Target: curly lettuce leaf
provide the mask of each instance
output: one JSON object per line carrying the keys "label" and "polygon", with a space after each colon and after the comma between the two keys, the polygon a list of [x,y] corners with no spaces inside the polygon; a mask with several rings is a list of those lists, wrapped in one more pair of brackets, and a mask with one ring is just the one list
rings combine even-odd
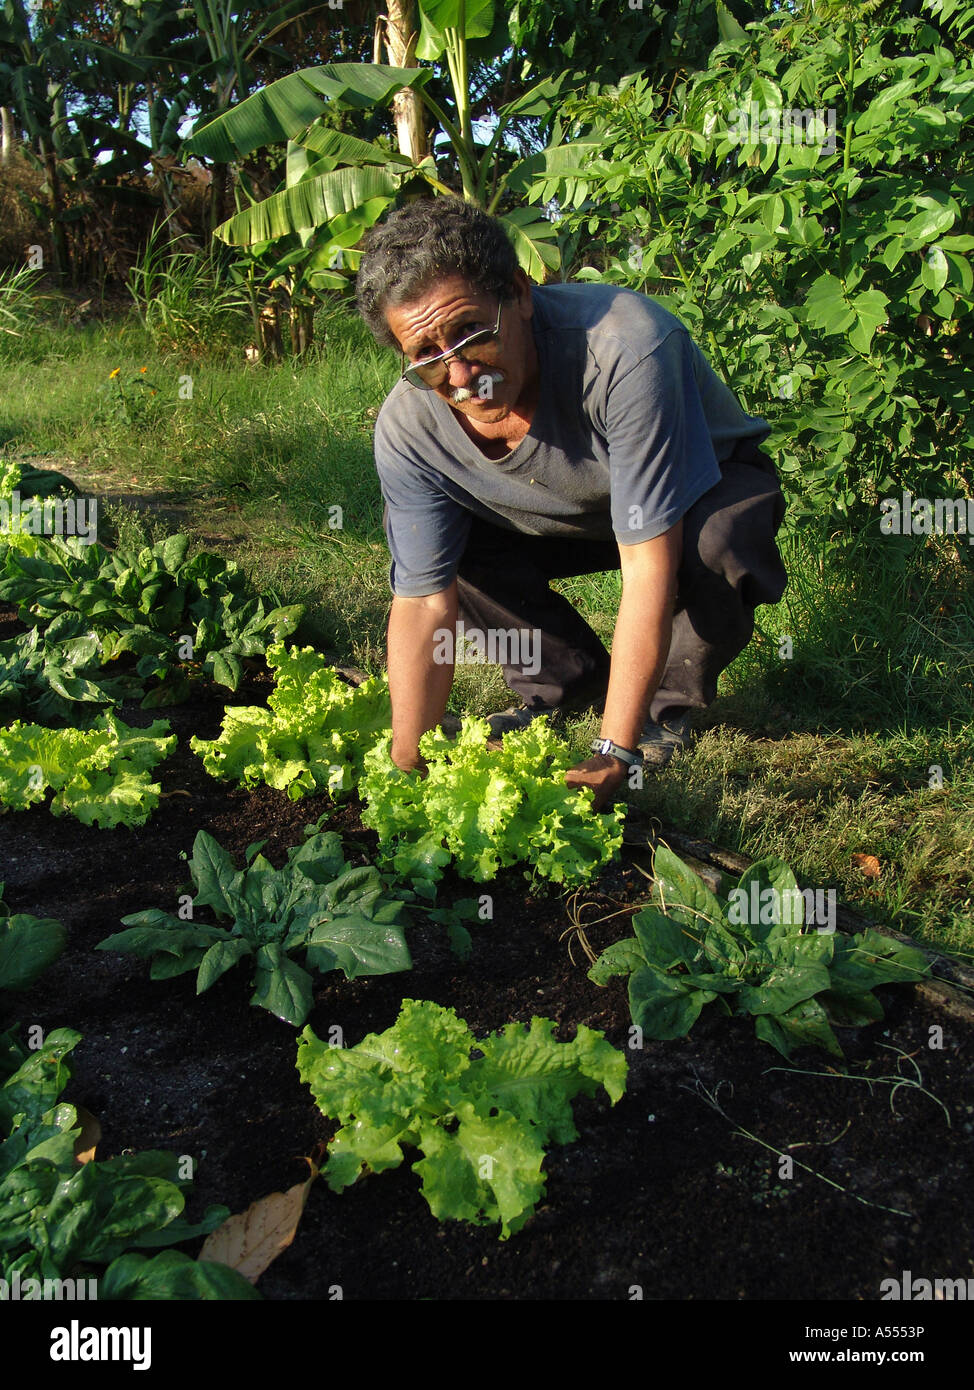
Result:
{"label": "curly lettuce leaf", "polygon": [[571,1103],[578,1094],[593,1094],[601,1085],[615,1104],[625,1089],[626,1058],[595,1032],[582,1026],[571,1043],[557,1043],[552,1020],[534,1018],[528,1027],[515,1023],[479,1042],[455,1012],[431,1002],[406,999],[396,1023],[383,1034],[367,1036],[355,1049],[328,1048],[307,1027],[299,1044],[297,1066],[325,1116],[341,1121],[323,1174],[334,1191],[342,1191],[366,1171],[378,1172],[401,1165],[404,1145],[422,1150],[423,1157],[412,1165],[422,1181],[422,1192],[435,1216],[480,1224],[499,1223],[501,1240],[524,1226],[544,1192],[543,1164],[547,1145],[577,1138]]}
{"label": "curly lettuce leaf", "polygon": [[506,737],[500,750],[488,750],[489,728],[485,720],[469,719],[453,742],[438,730],[423,735],[419,748],[428,765],[427,777],[402,772],[391,763],[388,736],[367,752],[360,791],[367,804],[361,819],[380,835],[381,851],[397,872],[415,881],[437,882],[451,859],[459,875],[475,882],[489,882],[500,869],[522,862],[532,867],[526,872],[568,886],[589,881],[617,851],[622,839],[623,807],[601,816],[591,813],[592,793],[587,789],[571,789],[564,782],[564,772],[572,763],[567,746],[541,719]]}

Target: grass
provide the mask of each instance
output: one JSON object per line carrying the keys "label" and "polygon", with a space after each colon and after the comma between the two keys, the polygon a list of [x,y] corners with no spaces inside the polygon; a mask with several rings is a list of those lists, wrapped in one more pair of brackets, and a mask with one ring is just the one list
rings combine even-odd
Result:
{"label": "grass", "polygon": [[[941,947],[974,954],[974,588],[970,555],[949,538],[918,539],[830,533],[820,524],[782,534],[790,585],[781,605],[759,610],[756,638],[722,677],[718,701],[700,717],[698,742],[633,799],[652,815],[748,855],[780,854],[806,884],[836,888],[844,901]],[[25,355],[0,358],[0,444],[16,456],[45,457],[85,487],[171,509],[175,519],[115,506],[108,515],[120,539],[132,540],[187,526],[205,544],[242,560],[258,586],[310,609],[299,637],[321,646],[332,658],[376,672],[384,667],[388,558],[370,446],[374,417],[399,368],[391,355],[375,348],[362,325],[342,312],[321,313],[315,329],[320,351],[311,361],[271,368],[248,365],[220,327],[220,353],[160,353],[137,314],[43,332]],[[513,702],[497,667],[459,665],[450,704],[454,713],[486,714]],[[617,573],[562,581],[559,586],[609,644],[620,591]],[[596,716],[569,721],[566,731],[581,758],[598,726]],[[118,383],[140,379],[152,387],[132,386],[134,406],[119,406]],[[876,856],[879,878],[866,878],[852,855]]]}

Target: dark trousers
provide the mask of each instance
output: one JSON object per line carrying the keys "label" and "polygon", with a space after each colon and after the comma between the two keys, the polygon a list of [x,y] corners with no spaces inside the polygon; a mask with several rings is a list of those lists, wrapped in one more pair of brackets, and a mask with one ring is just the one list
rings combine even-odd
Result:
{"label": "dark trousers", "polygon": [[[721,481],[695,502],[684,517],[683,545],[669,659],[649,712],[652,721],[675,717],[690,708],[706,708],[716,696],[718,674],[745,648],[753,633],[755,607],[780,600],[788,580],[774,539],[784,515],[785,503],[771,458],[751,441],[741,441],[721,467]],[[515,665],[502,667],[508,684],[528,706],[588,703],[604,695],[611,661],[604,645],[572,605],[548,586],[551,579],[620,569],[620,556],[616,542],[522,535],[476,518],[458,571],[459,611],[467,629],[540,629],[540,668],[532,675]]]}

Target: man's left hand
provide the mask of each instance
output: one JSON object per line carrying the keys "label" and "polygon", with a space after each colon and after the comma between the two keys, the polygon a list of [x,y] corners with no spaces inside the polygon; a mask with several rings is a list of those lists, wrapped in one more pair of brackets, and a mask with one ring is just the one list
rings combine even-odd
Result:
{"label": "man's left hand", "polygon": [[589,787],[594,791],[593,810],[600,811],[621,798],[617,794],[626,783],[629,769],[627,765],[620,760],[607,755],[596,755],[569,769],[564,776],[569,787]]}

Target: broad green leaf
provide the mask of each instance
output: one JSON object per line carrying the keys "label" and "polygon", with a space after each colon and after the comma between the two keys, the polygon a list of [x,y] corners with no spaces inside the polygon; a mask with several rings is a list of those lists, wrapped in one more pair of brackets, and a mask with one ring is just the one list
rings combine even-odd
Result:
{"label": "broad green leaf", "polygon": [[691,870],[664,844],[659,844],[654,855],[654,893],[663,912],[688,928],[689,932],[698,937],[704,936],[708,925],[723,922],[724,916],[720,903],[698,876]]}
{"label": "broad green leaf", "polygon": [[263,1007],[284,1021],[296,1026],[303,1025],[312,1004],[311,978],[306,971],[288,958],[275,942],[260,948],[256,954],[255,988],[250,1003]]}
{"label": "broad green leaf", "polygon": [[870,928],[852,937],[843,937],[836,940],[833,961],[830,971],[830,987],[833,992],[845,997],[860,994],[882,984],[916,982],[930,974],[930,965],[923,953],[915,948],[904,945]]}
{"label": "broad green leaf", "polygon": [[24,913],[0,918],[0,989],[24,989],[34,982],[61,953],[67,943],[67,934],[63,924],[53,919],[40,919]]}
{"label": "broad green leaf", "polygon": [[[378,923],[356,912],[333,917],[316,924],[307,939],[307,958],[309,965],[324,969],[341,968],[348,980],[354,979],[361,975],[377,975],[412,969],[412,960],[401,929],[391,925]],[[334,961],[330,964],[317,954],[317,947],[324,947]]]}
{"label": "broad green leaf", "polygon": [[802,1001],[829,988],[830,982],[829,970],[825,965],[813,961],[790,967],[776,966],[769,976],[758,986],[745,986],[737,996],[741,1007],[754,1015],[774,1014],[781,1015]]}
{"label": "broad green leaf", "polygon": [[502,214],[500,218],[515,248],[519,265],[532,280],[540,283],[545,280],[548,270],[556,269],[560,263],[560,253],[556,244],[557,232],[552,223],[538,216],[534,209],[525,208]]}
{"label": "broad green leaf", "polygon": [[200,963],[197,981],[197,995],[205,992],[224,973],[252,953],[253,948],[250,941],[237,937],[216,942],[207,950]]}
{"label": "broad green leaf", "polygon": [[73,1030],[61,1028],[50,1031],[39,1048],[28,1053],[27,1057],[5,1081],[0,1089],[0,1131],[6,1136],[15,1115],[23,1112],[32,1120],[36,1121],[53,1107],[71,1076],[70,1065],[63,1059],[81,1040],[81,1034]]}
{"label": "broad green leaf", "polygon": [[707,925],[704,921],[688,925],[651,907],[647,907],[633,917],[633,929],[645,962],[661,970],[666,970],[681,962],[689,966],[701,952]]}
{"label": "broad green leaf", "polygon": [[842,1051],[829,1024],[824,1010],[817,999],[809,998],[795,1006],[783,1015],[763,1015],[755,1019],[755,1030],[757,1037],[768,1043],[789,1060],[794,1049],[803,1046],[817,1046],[837,1057],[842,1057]]}
{"label": "broad green leaf", "polygon": [[346,166],[309,178],[237,213],[217,228],[217,235],[230,246],[246,246],[300,232],[326,228],[331,219],[355,211],[363,204],[382,199],[387,206],[392,200],[397,187],[395,178],[385,170],[371,165],[359,168]]}
{"label": "broad green leaf", "polygon": [[[856,326],[849,335],[849,342],[860,352],[868,352],[876,329],[887,322],[887,313],[888,297],[879,289],[870,289],[854,296],[851,302],[857,321]],[[946,264],[943,271],[946,279]]]}
{"label": "broad green leaf", "polygon": [[940,246],[934,246],[927,249],[924,255],[921,270],[921,280],[925,287],[935,293],[939,293],[946,283],[948,274],[948,263],[946,255]]}
{"label": "broad green leaf", "polygon": [[236,655],[226,652],[214,652],[209,655],[206,663],[212,673],[212,678],[215,683],[222,685],[231,690],[236,690],[239,685],[242,675],[242,667],[239,659]]}
{"label": "broad green leaf", "polygon": [[201,1300],[261,1300],[262,1296],[250,1282],[231,1268],[211,1261],[197,1261],[179,1251],[166,1251],[152,1256],[130,1253],[117,1257],[99,1277],[99,1295],[101,1300],[115,1301],[120,1300],[190,1301]]}
{"label": "broad green leaf", "polygon": [[756,862],[747,869],[730,892],[728,900],[727,921],[732,930],[741,929],[742,934],[756,942],[762,942],[773,936],[792,934],[799,930],[804,920],[804,902],[793,873],[785,862],[775,857]]}
{"label": "broad green leaf", "polygon": [[442,56],[447,47],[448,39],[445,31],[453,30],[461,41],[486,37],[491,33],[494,21],[494,0],[417,0],[420,20],[420,33],[416,48],[416,59],[434,62]]}
{"label": "broad green leaf", "polygon": [[219,915],[233,919],[236,915],[236,903],[242,888],[244,872],[236,870],[231,855],[211,836],[201,829],[195,838],[191,863],[191,872],[198,891],[194,901],[197,906],[209,906]]}
{"label": "broad green leaf", "polygon": [[646,1037],[663,1040],[686,1036],[696,1021],[704,1005],[715,997],[715,993],[681,985],[678,978],[645,967],[633,972],[629,984],[630,1009],[634,1023],[641,1027]]}
{"label": "broad green leaf", "polygon": [[182,147],[189,153],[205,156],[216,162],[227,163],[240,159],[260,147],[295,138],[321,115],[326,103],[333,101],[339,105],[359,109],[368,109],[386,102],[402,87],[419,87],[430,79],[430,69],[400,69],[381,65],[354,63],[342,63],[304,69],[286,76],[255,93],[237,106],[200,127]]}
{"label": "broad green leaf", "polygon": [[189,549],[190,539],[189,534],[176,534],[168,537],[156,547],[156,552],[169,572],[175,572],[185,561]]}
{"label": "broad green leaf", "polygon": [[884,1015],[882,1004],[876,996],[868,992],[846,995],[830,990],[816,996],[816,1001],[823,1007],[831,1024],[838,1026],[859,1027],[881,1020]]}
{"label": "broad green leaf", "polygon": [[[187,924],[169,917],[170,926],[134,926],[127,930],[113,935],[98,943],[94,949],[116,951],[146,957],[161,953],[180,957],[193,948],[207,948],[213,939],[218,939],[222,934],[218,929],[200,924]],[[138,917],[148,917],[147,913],[134,915]],[[123,923],[132,919],[124,918]]]}
{"label": "broad green leaf", "polygon": [[726,5],[719,0],[714,0],[720,38],[724,42],[747,38],[746,32]]}
{"label": "broad green leaf", "polygon": [[636,938],[627,938],[612,945],[604,950],[588,972],[588,978],[597,985],[604,986],[610,979],[620,975],[628,975],[646,963]]}

